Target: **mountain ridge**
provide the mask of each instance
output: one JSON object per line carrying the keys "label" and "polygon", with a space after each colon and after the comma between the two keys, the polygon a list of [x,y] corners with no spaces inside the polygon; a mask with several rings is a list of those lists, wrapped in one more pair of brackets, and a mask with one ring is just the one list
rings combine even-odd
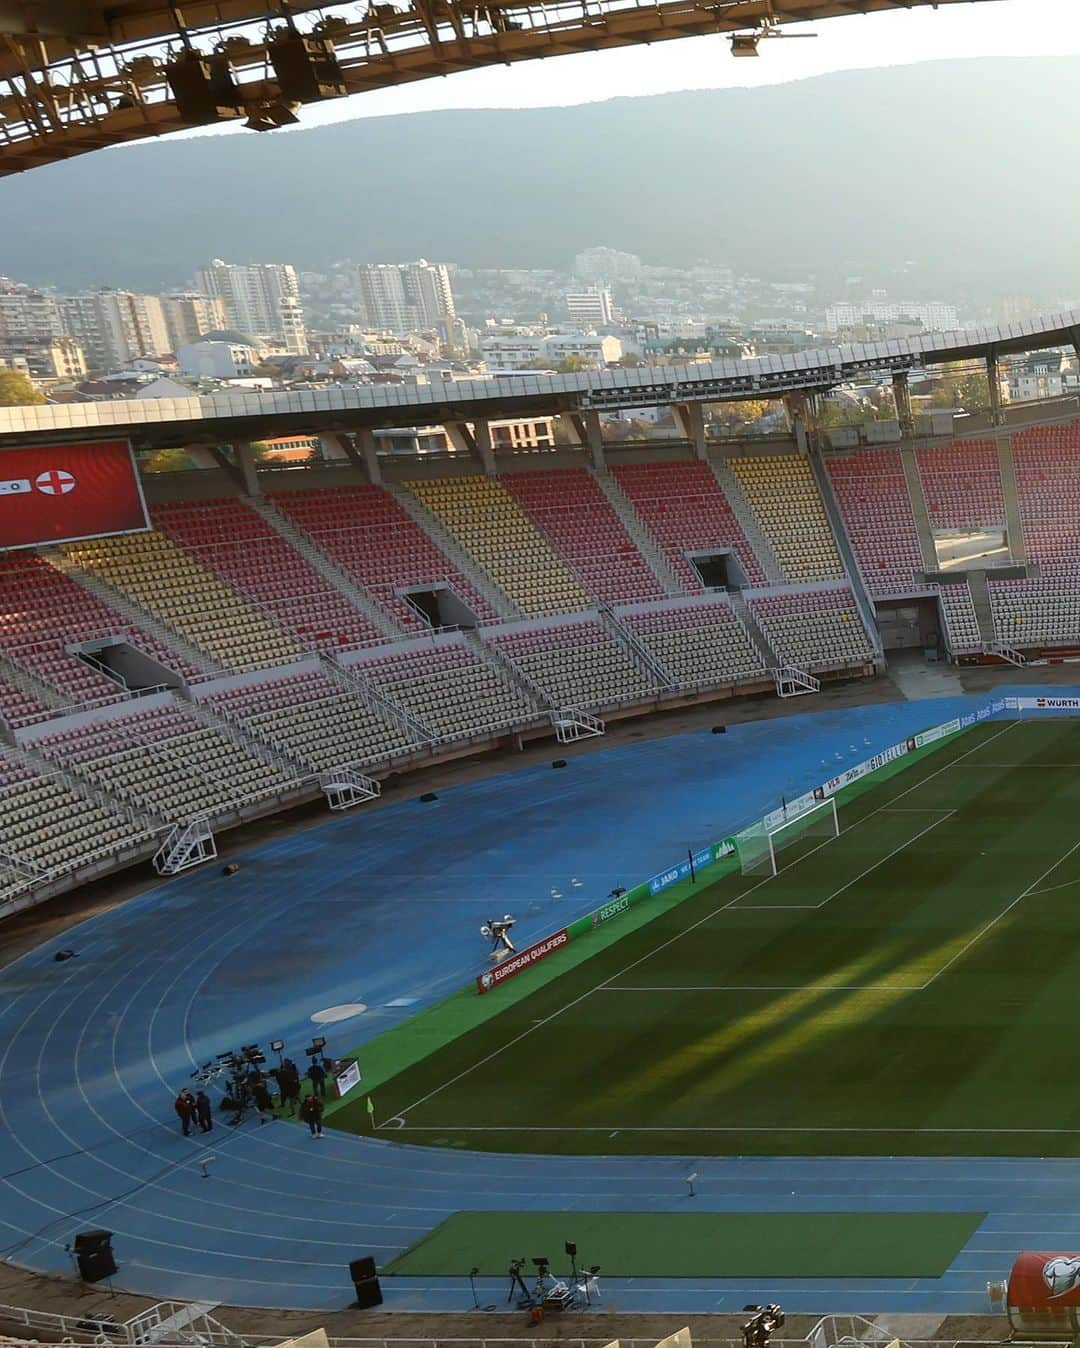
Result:
{"label": "mountain ridge", "polygon": [[88,155],[0,181],[0,269],[16,279],[68,288],[101,284],[153,289],[184,283],[209,258],[285,260],[316,269],[338,259],[390,261],[422,256],[473,266],[562,267],[583,247],[603,242],[676,267],[707,257],[755,274],[845,272],[910,262],[920,276],[961,285],[1031,286],[1055,296],[1073,291],[1078,271],[1066,225],[1080,198],[1067,170],[1067,120],[1080,63],[1076,56],[953,60],[833,74],[758,88],[687,91],[551,108],[449,110],[364,118],[278,135],[241,134],[162,141]]}

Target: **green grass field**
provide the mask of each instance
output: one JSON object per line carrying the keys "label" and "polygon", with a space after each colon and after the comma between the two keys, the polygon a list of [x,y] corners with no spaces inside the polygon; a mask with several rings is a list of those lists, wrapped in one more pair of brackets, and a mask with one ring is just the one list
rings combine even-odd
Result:
{"label": "green grass field", "polygon": [[[394,1077],[377,1091],[379,1128],[399,1141],[515,1152],[1080,1155],[1080,1079],[1071,1038],[1080,1007],[1080,723],[1060,721],[984,724],[840,808],[841,837],[804,842],[782,853],[776,878],[725,876]],[[358,1104],[337,1112],[333,1125],[367,1130]]]}
{"label": "green grass field", "polygon": [[[626,1277],[941,1277],[979,1226],[986,1213],[746,1212],[573,1212],[573,1230],[584,1267],[598,1262],[607,1276]],[[509,1253],[558,1255],[553,1268],[570,1272],[562,1252],[569,1218],[565,1212],[463,1211],[454,1214],[388,1265],[384,1273],[411,1276],[461,1276],[468,1267],[477,1266],[482,1276],[505,1276]]]}

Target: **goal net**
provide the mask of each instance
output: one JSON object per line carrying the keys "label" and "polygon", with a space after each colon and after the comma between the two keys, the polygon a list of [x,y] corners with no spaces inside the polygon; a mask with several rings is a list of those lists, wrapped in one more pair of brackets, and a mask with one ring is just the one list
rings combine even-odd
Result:
{"label": "goal net", "polygon": [[835,799],[830,797],[768,828],[763,821],[745,830],[735,837],[743,875],[776,875],[778,870],[777,856],[785,849],[806,839],[835,837],[840,834]]}

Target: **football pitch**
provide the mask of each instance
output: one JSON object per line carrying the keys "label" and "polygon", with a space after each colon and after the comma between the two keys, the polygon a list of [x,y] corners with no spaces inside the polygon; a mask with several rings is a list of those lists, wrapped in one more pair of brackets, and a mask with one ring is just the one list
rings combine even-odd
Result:
{"label": "football pitch", "polygon": [[[991,722],[968,732],[839,807],[840,837],[805,839],[779,854],[776,877],[725,875],[612,943],[377,1088],[378,1133],[395,1141],[496,1151],[545,1153],[1059,1155],[1080,1155],[1080,1074],[1072,1035],[1080,1016],[1080,722]],[[333,1126],[369,1131],[359,1100],[334,1112]]]}

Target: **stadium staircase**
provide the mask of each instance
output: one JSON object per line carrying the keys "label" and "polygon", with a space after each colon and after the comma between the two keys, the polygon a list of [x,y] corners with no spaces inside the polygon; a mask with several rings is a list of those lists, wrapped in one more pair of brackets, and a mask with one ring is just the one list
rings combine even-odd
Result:
{"label": "stadium staircase", "polygon": [[40,678],[8,656],[0,653],[0,679],[16,688],[29,699],[40,704],[45,708],[57,709],[69,704],[70,700],[56,688]]}
{"label": "stadium staircase", "polygon": [[160,646],[183,657],[187,664],[201,673],[209,675],[226,673],[226,668],[215,657],[184,635],[167,626],[149,611],[104,578],[94,573],[82,570],[66,553],[51,550],[41,554],[42,560],[110,608],[122,616],[127,624],[152,636]]}
{"label": "stadium staircase", "polygon": [[923,570],[929,572],[938,570],[937,555],[929,512],[919,472],[914,447],[901,444],[899,453],[922,559]]}
{"label": "stadium staircase", "polygon": [[671,566],[655,543],[634,507],[611,472],[593,467],[589,470],[619,521],[645,561],[665,596],[671,598],[685,596],[686,592]]}
{"label": "stadium staircase", "polygon": [[435,515],[410,489],[385,482],[384,489],[489,604],[498,616],[508,620],[520,619],[526,616],[510,596],[503,591]]}
{"label": "stadium staircase", "polygon": [[556,705],[552,698],[521,668],[494,644],[483,640],[476,631],[467,631],[463,633],[466,641],[476,653],[478,658],[493,666],[504,680],[508,680],[526,700],[532,701],[538,708],[554,710]]}
{"label": "stadium staircase", "polygon": [[303,652],[296,641],[162,532],[153,531],[63,544],[61,550],[81,571],[98,575],[169,628],[204,649],[220,664],[233,671],[283,663],[300,657]]}
{"label": "stadium staircase", "polygon": [[329,679],[346,691],[353,693],[359,697],[367,709],[406,736],[411,743],[418,746],[435,739],[434,729],[398,703],[381,689],[356,666],[342,666],[325,654],[321,658],[323,671]]}
{"label": "stadium staircase", "polygon": [[855,599],[858,612],[875,654],[875,661],[880,668],[884,661],[884,653],[873,605],[861,570],[858,564],[837,500],[832,481],[827,471],[819,447],[813,446],[809,453],[809,465],[818,489],[822,504],[830,523],[851,591]]}
{"label": "stadium staircase", "polygon": [[345,573],[272,503],[264,498],[252,497],[245,502],[272,529],[301,556],[316,573],[320,576],[378,631],[389,639],[399,638],[405,634],[402,626],[370,596],[348,577]]}
{"label": "stadium staircase", "polygon": [[678,681],[636,634],[618,620],[610,607],[602,606],[598,611],[601,625],[621,648],[649,687],[660,690],[678,687]]}
{"label": "stadium staircase", "polygon": [[1011,436],[1006,430],[996,435],[996,448],[1006,513],[1007,538],[1013,560],[1018,563],[1026,562],[1027,552],[1018,493],[1016,469]]}
{"label": "stadium staircase", "polygon": [[998,638],[994,622],[993,611],[990,598],[987,574],[984,570],[972,570],[967,572],[967,578],[975,614],[979,629],[979,637],[984,646],[990,646],[997,642]]}
{"label": "stadium staircase", "polygon": [[743,629],[759,656],[764,667],[771,669],[777,667],[781,662],[776,652],[772,647],[764,631],[739,590],[732,590],[727,593],[733,614]]}
{"label": "stadium staircase", "polygon": [[222,707],[205,702],[185,699],[183,705],[188,714],[196,721],[230,740],[249,755],[272,767],[284,778],[301,778],[310,774],[312,768],[305,760],[268,734],[253,727],[249,721],[233,714]]}
{"label": "stadium staircase", "polygon": [[589,599],[573,573],[515,499],[496,478],[471,476],[467,477],[412,481],[409,485],[410,490],[522,612],[530,617],[578,611],[588,606]]}
{"label": "stadium staircase", "polygon": [[769,584],[785,584],[787,579],[771,543],[762,529],[741,485],[730,467],[726,458],[721,455],[707,460],[750,546],[756,555]]}

